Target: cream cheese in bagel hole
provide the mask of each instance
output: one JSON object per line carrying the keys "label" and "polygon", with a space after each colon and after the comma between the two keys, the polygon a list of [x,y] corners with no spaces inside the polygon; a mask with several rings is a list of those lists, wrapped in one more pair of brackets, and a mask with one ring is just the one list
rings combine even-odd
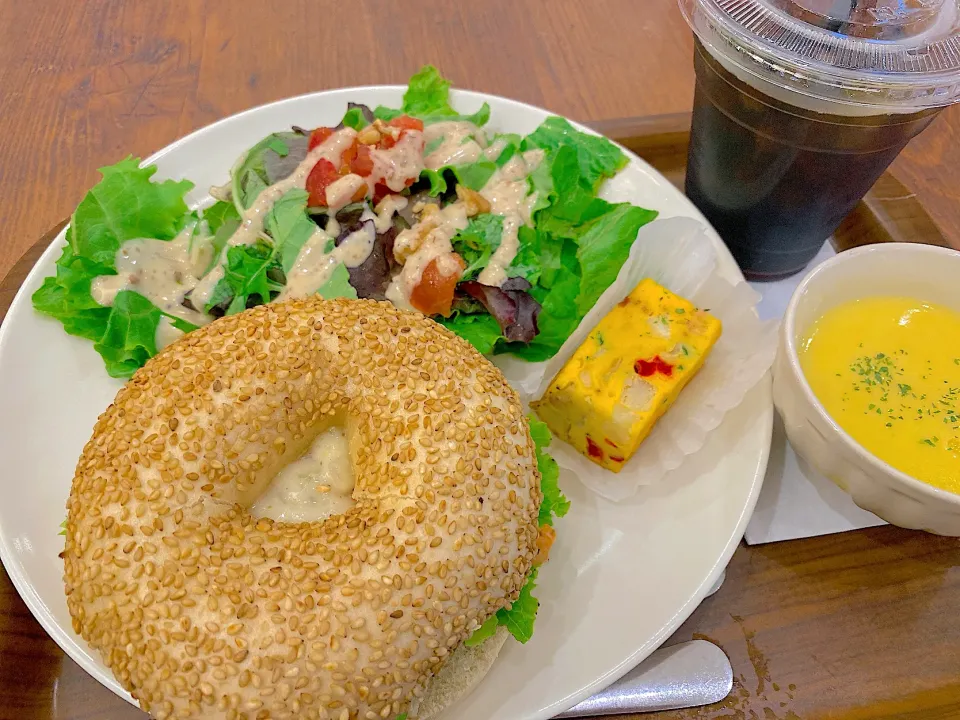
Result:
{"label": "cream cheese in bagel hole", "polygon": [[[388,302],[308,299],[262,306],[206,325],[165,349],[138,371],[99,419],[79,461],[69,500],[64,558],[67,601],[75,630],[96,649],[124,687],[156,718],[389,718],[405,712],[455,649],[494,612],[516,599],[535,559],[541,494],[534,447],[519,399],[498,370],[467,343],[420,314],[398,310]],[[251,515],[249,508],[283,467],[303,456],[316,437],[333,427],[344,428],[355,485],[352,508],[321,521],[285,523]]]}

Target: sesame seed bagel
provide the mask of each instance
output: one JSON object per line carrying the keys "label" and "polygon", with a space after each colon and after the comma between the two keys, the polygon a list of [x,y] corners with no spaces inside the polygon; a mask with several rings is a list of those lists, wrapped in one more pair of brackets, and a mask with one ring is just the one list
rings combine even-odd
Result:
{"label": "sesame seed bagel", "polygon": [[[401,311],[386,302],[312,299],[264,305],[195,330],[157,355],[135,374],[99,419],[79,461],[69,500],[65,554],[65,586],[74,629],[96,649],[121,683],[155,718],[272,718],[395,719],[417,697],[456,647],[493,613],[516,599],[535,558],[541,492],[533,444],[519,399],[498,370],[467,343],[420,314]],[[353,509],[318,523],[284,523],[252,517],[247,509],[281,468],[304,453],[316,436],[335,424],[345,428],[356,486]]]}

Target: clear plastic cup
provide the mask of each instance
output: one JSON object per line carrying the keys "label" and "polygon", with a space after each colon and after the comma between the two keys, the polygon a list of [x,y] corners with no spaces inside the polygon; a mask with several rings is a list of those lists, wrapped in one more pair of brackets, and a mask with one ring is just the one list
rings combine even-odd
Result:
{"label": "clear plastic cup", "polygon": [[929,125],[944,107],[960,100],[960,0],[679,0],[681,9],[695,33],[694,65],[697,79],[685,191],[721,235],[747,276],[754,279],[777,279],[804,269],[825,241],[911,139]]}

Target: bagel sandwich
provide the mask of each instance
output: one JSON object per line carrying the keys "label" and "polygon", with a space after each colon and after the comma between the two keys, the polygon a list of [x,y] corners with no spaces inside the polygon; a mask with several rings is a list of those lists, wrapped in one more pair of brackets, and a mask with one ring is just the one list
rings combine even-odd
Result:
{"label": "bagel sandwich", "polygon": [[[193,331],[145,362],[100,417],[78,463],[68,503],[64,557],[65,590],[74,627],[145,710],[156,718],[337,718],[433,718],[477,686],[512,633],[521,643],[529,639],[539,603],[533,594],[538,567],[546,560],[554,535],[551,523],[569,507],[557,486],[558,468],[544,450],[550,435],[541,422],[525,416],[520,400],[496,367],[465,341],[419,313],[400,310],[385,301],[310,298],[260,306]],[[344,466],[353,483],[342,483]]]}

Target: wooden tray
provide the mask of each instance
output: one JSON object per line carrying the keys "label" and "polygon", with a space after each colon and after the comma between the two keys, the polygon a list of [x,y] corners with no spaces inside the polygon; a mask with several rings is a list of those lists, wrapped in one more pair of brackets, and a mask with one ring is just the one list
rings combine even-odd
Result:
{"label": "wooden tray", "polygon": [[[728,569],[728,580],[715,598],[703,605],[671,639],[678,642],[708,635],[726,651],[738,672],[734,693],[723,704],[669,715],[670,719],[739,716],[797,717],[790,708],[815,705],[820,693],[795,697],[793,682],[815,682],[815,676],[804,675],[809,656],[797,650],[798,623],[808,622],[811,645],[826,657],[840,657],[851,647],[862,647],[867,655],[881,655],[892,647],[905,648],[916,668],[931,664],[931,669],[904,678],[893,663],[889,673],[877,675],[876,667],[850,663],[833,667],[844,686],[857,688],[864,701],[863,719],[928,709],[939,717],[960,709],[960,685],[945,681],[937,669],[948,665],[956,646],[956,627],[948,620],[956,615],[957,581],[942,573],[960,563],[960,550],[952,540],[886,527],[860,532],[738,550]],[[18,670],[0,671],[0,716],[37,717],[104,717],[134,720],[147,717],[101,686],[65,656],[37,624],[0,567],[0,655],[31,658],[30,684],[22,684]],[[842,249],[875,242],[906,241],[948,246],[946,239],[912,193],[887,172],[837,231],[835,245]],[[637,153],[682,189],[691,119],[687,113],[593,123],[593,127]],[[0,321],[30,269],[65,224],[65,220],[39,238],[0,283]],[[891,589],[878,582],[875,568],[880,565],[905,588],[897,598],[897,612],[887,615],[875,609],[889,604]],[[783,609],[780,598],[796,596],[834,598],[821,604],[805,604],[802,618]],[[50,710],[47,698],[56,697],[57,687],[69,708]],[[901,707],[887,700],[891,692],[907,697]],[[924,616],[923,626],[894,620]],[[751,616],[764,618],[760,626],[747,631]],[[869,625],[863,626],[864,607],[873,608]],[[883,703],[873,715],[865,706]],[[769,592],[771,582],[777,583],[777,593]]]}

